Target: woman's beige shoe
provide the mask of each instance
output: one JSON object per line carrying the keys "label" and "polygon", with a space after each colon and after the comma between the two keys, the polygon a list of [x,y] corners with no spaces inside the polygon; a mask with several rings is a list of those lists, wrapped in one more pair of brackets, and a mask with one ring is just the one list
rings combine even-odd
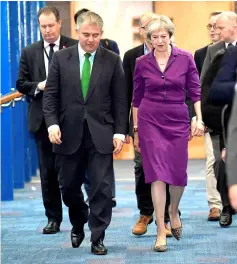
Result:
{"label": "woman's beige shoe", "polygon": [[156,246],[157,239],[153,248],[153,251],[158,252],[166,252],[167,250],[167,243],[166,241],[166,245],[158,245]]}

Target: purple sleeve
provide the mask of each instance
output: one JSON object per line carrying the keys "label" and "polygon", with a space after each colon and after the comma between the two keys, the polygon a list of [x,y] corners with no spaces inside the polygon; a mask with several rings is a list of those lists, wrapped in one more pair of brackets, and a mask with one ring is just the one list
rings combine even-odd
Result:
{"label": "purple sleeve", "polygon": [[140,104],[142,99],[144,96],[145,86],[145,82],[143,77],[141,73],[141,62],[140,60],[136,60],[135,71],[134,70],[133,85],[133,100],[132,104],[134,108],[135,107],[138,108]]}
{"label": "purple sleeve", "polygon": [[191,54],[189,54],[189,66],[188,71],[186,77],[186,85],[188,93],[188,95],[191,100],[194,103],[201,100],[201,90],[199,77],[197,69],[193,58]]}

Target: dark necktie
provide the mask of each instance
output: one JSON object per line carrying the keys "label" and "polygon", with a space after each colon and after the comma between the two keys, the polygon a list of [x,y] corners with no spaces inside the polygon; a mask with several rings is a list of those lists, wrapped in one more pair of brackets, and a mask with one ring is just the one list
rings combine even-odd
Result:
{"label": "dark necktie", "polygon": [[230,42],[227,46],[228,49],[230,47],[234,45],[231,43]]}
{"label": "dark necktie", "polygon": [[88,91],[90,79],[90,75],[91,67],[89,59],[91,55],[90,53],[85,53],[85,60],[83,65],[81,81],[82,87],[83,98],[85,99]]}
{"label": "dark necktie", "polygon": [[54,51],[53,47],[54,49],[55,44],[51,43],[52,44],[49,44],[50,49],[49,54],[48,61],[48,65],[49,67],[53,56]]}

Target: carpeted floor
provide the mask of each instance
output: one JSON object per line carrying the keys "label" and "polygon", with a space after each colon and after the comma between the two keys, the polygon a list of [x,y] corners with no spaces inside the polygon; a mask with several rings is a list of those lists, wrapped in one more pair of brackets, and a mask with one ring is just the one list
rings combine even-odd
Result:
{"label": "carpeted floor", "polygon": [[69,233],[71,229],[66,208],[64,206],[64,220],[61,226],[61,232],[55,235],[41,235],[42,230],[46,223],[41,197],[39,178],[34,177],[32,183],[26,185],[24,190],[16,190],[14,202],[2,202],[2,264],[9,264],[126,264],[146,264],[150,263],[175,264],[209,264],[213,263],[222,264],[237,264],[237,216],[235,216],[232,226],[226,229],[220,228],[219,222],[207,222],[208,207],[206,200],[204,173],[205,164],[203,160],[189,161],[189,183],[183,196],[180,208],[182,212],[183,230],[183,237],[181,241],[177,241],[173,238],[168,238],[168,251],[164,253],[156,253],[151,250],[156,238],[156,227],[154,222],[150,225],[146,235],[139,237],[132,236],[131,230],[138,217],[138,213],[134,191],[133,166],[133,161],[115,161],[115,167],[116,175],[117,207],[113,209],[112,221],[106,233],[105,243],[110,253],[106,256],[95,256],[90,253],[90,231],[86,225],[86,237],[80,248],[76,249],[71,248]]}

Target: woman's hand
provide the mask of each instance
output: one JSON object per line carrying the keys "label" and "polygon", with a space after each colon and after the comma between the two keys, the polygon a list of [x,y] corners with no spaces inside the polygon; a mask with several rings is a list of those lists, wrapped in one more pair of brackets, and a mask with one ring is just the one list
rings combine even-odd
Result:
{"label": "woman's hand", "polygon": [[138,132],[134,132],[134,147],[137,152],[141,153],[141,148],[140,150],[139,143]]}
{"label": "woman's hand", "polygon": [[192,127],[192,136],[197,136],[199,137],[204,135],[205,127],[203,123],[204,122],[198,121],[197,120],[195,126]]}

